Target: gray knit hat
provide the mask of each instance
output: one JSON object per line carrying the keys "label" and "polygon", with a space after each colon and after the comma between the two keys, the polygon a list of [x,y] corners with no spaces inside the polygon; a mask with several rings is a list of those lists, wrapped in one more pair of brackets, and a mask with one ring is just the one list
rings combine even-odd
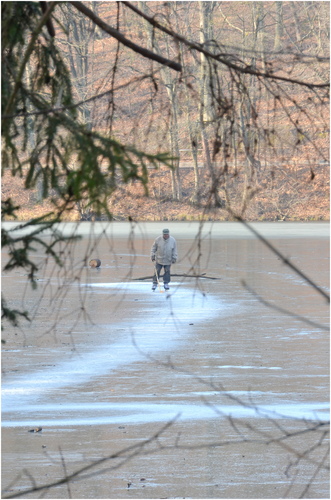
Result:
{"label": "gray knit hat", "polygon": [[163,234],[169,234],[170,233],[169,229],[163,229]]}

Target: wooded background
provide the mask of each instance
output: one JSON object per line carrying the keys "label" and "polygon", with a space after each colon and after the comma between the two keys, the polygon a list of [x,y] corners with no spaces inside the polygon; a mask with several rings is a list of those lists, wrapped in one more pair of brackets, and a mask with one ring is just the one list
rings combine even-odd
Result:
{"label": "wooded background", "polygon": [[[120,144],[153,155],[168,153],[171,159],[165,165],[161,157],[132,165],[124,173],[115,152],[111,161],[103,151],[88,160],[87,168],[105,172],[113,160],[108,186],[116,181],[116,189],[107,190],[104,200],[98,204],[87,186],[81,186],[70,207],[61,214],[61,219],[86,220],[114,218],[118,220],[195,220],[199,219],[230,220],[235,213],[249,220],[326,220],[329,216],[329,10],[327,2],[56,2],[53,19],[54,38],[45,29],[38,42],[40,47],[52,42],[68,71],[77,121],[88,132],[114,139]],[[25,145],[17,154],[23,169],[5,171],[2,186],[3,199],[9,197],[22,207],[17,215],[24,220],[52,211],[51,201],[62,195],[58,183],[45,187],[50,155],[45,152],[49,139],[45,138],[43,147],[38,146],[42,120],[33,114],[36,108],[65,107],[63,86],[59,83],[57,93],[51,98],[46,82],[41,86],[36,77],[37,52],[26,63],[23,79],[28,95],[39,94],[39,103],[30,98],[22,108],[31,115],[25,118]],[[69,174],[80,170],[79,152],[73,147],[62,154],[62,171],[54,172],[64,184]],[[32,176],[27,184],[32,157],[36,158],[41,174]],[[64,133],[61,146],[69,140]]]}

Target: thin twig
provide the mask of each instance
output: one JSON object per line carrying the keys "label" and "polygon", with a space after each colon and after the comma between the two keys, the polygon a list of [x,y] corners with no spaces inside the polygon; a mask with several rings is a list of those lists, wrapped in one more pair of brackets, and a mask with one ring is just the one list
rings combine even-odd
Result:
{"label": "thin twig", "polygon": [[152,73],[135,78],[124,83],[116,87],[85,99],[73,104],[59,107],[54,107],[36,111],[26,112],[22,112],[15,114],[6,115],[2,115],[2,119],[8,119],[18,117],[26,117],[39,115],[53,113],[57,113],[68,110],[76,108],[80,106],[102,98],[114,93],[116,91],[121,90],[127,87],[136,83],[140,83],[147,79],[151,78],[152,79],[157,72],[157,71],[152,72]]}
{"label": "thin twig", "polygon": [[61,447],[59,445],[59,451],[61,459],[61,461],[64,473],[64,476],[66,480],[67,489],[68,493],[68,498],[72,498],[70,486],[70,481],[68,478],[67,470],[65,461],[63,455]]}
{"label": "thin twig", "polygon": [[40,492],[62,485],[74,479],[76,480],[81,479],[83,474],[100,465],[115,458],[120,458],[125,457],[127,453],[131,458],[141,453],[144,447],[158,439],[167,429],[173,425],[180,415],[176,415],[176,416],[159,429],[156,433],[149,438],[142,441],[136,444],[131,445],[113,454],[97,460],[92,463],[81,468],[65,477],[51,483],[33,487],[31,489],[19,491],[7,496],[3,496],[2,498],[15,498],[29,495],[30,493]]}

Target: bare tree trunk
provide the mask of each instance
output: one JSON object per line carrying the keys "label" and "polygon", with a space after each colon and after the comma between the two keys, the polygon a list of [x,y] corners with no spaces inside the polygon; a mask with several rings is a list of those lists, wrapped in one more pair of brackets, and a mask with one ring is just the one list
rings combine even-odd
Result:
{"label": "bare tree trunk", "polygon": [[[243,206],[245,207],[255,191],[258,180],[258,173],[261,168],[261,163],[255,156],[258,143],[256,137],[253,132],[256,128],[254,124],[257,118],[256,111],[257,94],[256,77],[251,75],[247,84],[251,90],[251,96],[250,101],[244,96],[240,104],[239,117],[240,115],[240,132],[242,139],[246,156],[243,198]],[[252,2],[254,28],[253,37],[253,51],[258,51],[264,54],[264,12],[262,2]],[[254,55],[251,63],[252,67],[256,67],[256,59]],[[242,43],[245,44],[245,39]]]}
{"label": "bare tree trunk", "polygon": [[219,178],[216,173],[214,165],[212,159],[208,139],[206,129],[204,123],[201,118],[200,123],[200,130],[202,141],[202,146],[204,159],[204,163],[207,167],[210,175],[211,183],[211,190],[210,188],[211,197],[213,198],[215,207],[223,207],[224,203],[221,199],[219,193]]}
{"label": "bare tree trunk", "polygon": [[280,51],[282,47],[283,27],[283,2],[281,1],[277,1],[275,2],[276,6],[276,20],[275,31],[274,46],[274,50],[276,51]]}
{"label": "bare tree trunk", "polygon": [[301,29],[300,22],[298,15],[298,7],[300,10],[300,6],[302,9],[303,3],[304,2],[290,2],[290,6],[292,11],[296,36],[296,41],[299,43],[302,39]]}
{"label": "bare tree trunk", "polygon": [[[96,37],[96,25],[87,18],[77,21],[76,10],[69,4],[64,2],[61,6],[65,25],[67,30],[67,39],[66,44],[69,64],[76,90],[81,101],[85,100],[89,94],[89,83],[90,63],[91,53],[90,55],[91,41]],[[80,121],[92,129],[91,114],[91,106],[86,103],[79,107]],[[91,2],[91,6],[95,12],[97,8],[97,2]]]}
{"label": "bare tree trunk", "polygon": [[[84,101],[89,97],[91,86],[91,78],[93,61],[94,41],[97,36],[96,24],[86,17],[82,18],[77,18],[76,11],[68,2],[61,2],[62,17],[62,21],[67,33],[67,39],[62,41],[66,50],[69,68],[73,76],[72,80],[79,100]],[[79,115],[79,121],[91,131],[93,126],[92,120],[91,103],[84,103],[78,109]],[[77,203],[76,207],[80,215],[81,220],[91,220],[94,215],[93,209],[90,205],[90,200],[87,198]],[[89,6],[96,12],[98,7],[96,2],[87,2]],[[72,168],[69,164],[67,168]]]}
{"label": "bare tree trunk", "polygon": [[[252,147],[252,140],[247,133],[249,120],[246,115],[246,124],[245,121],[244,108],[245,106],[243,102],[240,110],[241,130],[242,136],[246,157],[245,169],[244,186],[242,200],[242,208],[241,210],[243,215],[250,201],[256,193],[258,175],[258,171],[261,170],[261,165],[260,161],[256,159],[254,155],[254,151]],[[248,112],[249,117],[251,112]]]}
{"label": "bare tree trunk", "polygon": [[176,158],[173,161],[173,168],[171,172],[172,180],[173,199],[181,202],[182,196],[180,179],[179,170],[179,160],[180,156],[178,140],[179,139],[178,128],[177,105],[177,101],[175,93],[172,87],[169,90],[170,97],[170,101],[172,105],[171,125],[170,132],[170,139],[172,156]]}
{"label": "bare tree trunk", "polygon": [[[190,200],[193,204],[200,204],[200,179],[198,163],[198,142],[197,135],[193,133],[189,123],[188,124],[190,136],[191,149],[193,161],[194,169],[194,192]],[[189,116],[187,113],[187,117],[188,123],[189,121]]]}
{"label": "bare tree trunk", "polygon": [[[315,34],[316,40],[316,54],[328,57],[329,53],[330,39],[329,10],[329,4],[326,2],[305,2],[306,10],[306,17],[309,24],[309,29]],[[326,74],[324,78],[328,78]]]}
{"label": "bare tree trunk", "polygon": [[[172,196],[173,200],[181,201],[182,197],[181,183],[179,169],[179,160],[180,156],[179,145],[178,120],[178,101],[176,91],[176,83],[173,75],[170,69],[163,67],[160,72],[162,79],[167,91],[171,107],[171,122],[169,132],[170,143],[172,155],[177,158],[173,163],[173,169],[171,170],[172,190]],[[153,46],[155,53],[162,54],[154,34],[152,26],[148,23],[144,21],[144,27],[150,47]],[[147,12],[146,1],[140,1],[139,6],[140,10],[145,13]],[[167,52],[169,52],[168,36],[165,40]]]}
{"label": "bare tree trunk", "polygon": [[[215,128],[215,116],[213,112],[214,107],[213,102],[211,74],[209,70],[209,66],[205,56],[201,53],[200,61],[201,65],[200,76],[200,100],[199,104],[200,118],[199,124],[202,141],[202,146],[204,159],[204,163],[207,167],[210,175],[211,183],[211,196],[213,197],[215,206],[219,207],[224,206],[219,195],[219,179],[216,173],[210,150],[206,128],[209,126]],[[212,20],[213,4],[210,2],[199,1],[200,27],[200,44],[206,44],[211,41],[213,37],[212,26]]]}
{"label": "bare tree trunk", "polygon": [[[200,177],[198,165],[198,143],[199,141],[198,136],[199,136],[197,123],[192,124],[192,120],[190,114],[190,99],[189,92],[187,87],[185,87],[185,104],[186,122],[189,136],[190,140],[190,146],[193,163],[194,177],[194,191],[190,199],[193,204],[200,204]],[[188,38],[193,40],[189,19],[189,10],[192,4],[191,2],[186,2],[185,18],[185,22],[187,27],[188,33]],[[182,44],[180,44],[184,74],[186,74],[185,60],[182,49]],[[177,31],[179,31],[178,21],[176,24]]]}
{"label": "bare tree trunk", "polygon": [[[36,199],[37,203],[41,203],[43,200],[43,184],[42,167],[39,161],[36,167],[36,171],[40,172],[36,185]],[[27,138],[28,142],[28,149],[31,153],[35,149],[36,143],[36,139],[35,132],[33,128],[33,122],[30,116],[27,118],[28,126],[28,134]],[[26,75],[26,79],[31,82],[31,67],[30,62],[27,66]],[[29,106],[27,111],[33,111],[33,108]],[[32,85],[30,83],[27,85]]]}
{"label": "bare tree trunk", "polygon": [[[201,54],[201,69],[200,73],[201,85],[201,95],[203,111],[203,122],[212,122],[215,117],[213,112],[211,86],[212,85],[208,62],[204,54]],[[213,2],[199,1],[200,25],[200,43],[206,46],[208,50],[212,51],[210,43],[213,38],[213,25],[212,20]]]}
{"label": "bare tree trunk", "polygon": [[262,60],[262,68],[265,72],[265,54],[266,50],[265,41],[265,18],[264,7],[263,2],[259,1],[254,3],[254,10],[256,10],[255,19],[255,35],[256,43],[257,47],[261,54]]}

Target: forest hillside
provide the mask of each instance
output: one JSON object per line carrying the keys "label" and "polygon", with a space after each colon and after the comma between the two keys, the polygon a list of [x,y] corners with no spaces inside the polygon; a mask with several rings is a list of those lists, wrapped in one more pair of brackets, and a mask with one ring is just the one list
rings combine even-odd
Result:
{"label": "forest hillside", "polygon": [[[329,220],[329,105],[328,101],[329,55],[329,8],[326,2],[103,2],[83,2],[89,10],[87,17],[73,6],[82,2],[59,2],[53,18],[59,21],[55,26],[54,42],[66,62],[78,113],[77,120],[91,132],[95,131],[151,155],[168,152],[171,158],[165,164],[145,161],[133,167],[139,175],[121,175],[115,170],[113,177],[116,186],[107,200],[109,214],[95,208],[95,202],[83,196],[61,215],[62,220],[191,220],[231,220],[236,213],[248,220]],[[15,212],[19,220],[28,220],[51,212],[59,194],[59,186],[45,192],[44,180],[48,159],[43,149],[40,156],[39,173],[27,188],[26,176],[31,162],[22,158],[21,175],[17,176],[17,170],[4,170],[2,180],[2,197],[21,207]],[[162,65],[132,50],[105,31],[102,22],[135,45],[171,62]],[[37,146],[35,123],[25,137],[32,152]],[[66,160],[65,171],[75,173],[77,159],[74,150]],[[108,161],[101,153],[98,158],[99,168],[106,170]],[[25,78],[34,72],[32,59]],[[180,71],[174,71],[170,66],[180,64]]]}

